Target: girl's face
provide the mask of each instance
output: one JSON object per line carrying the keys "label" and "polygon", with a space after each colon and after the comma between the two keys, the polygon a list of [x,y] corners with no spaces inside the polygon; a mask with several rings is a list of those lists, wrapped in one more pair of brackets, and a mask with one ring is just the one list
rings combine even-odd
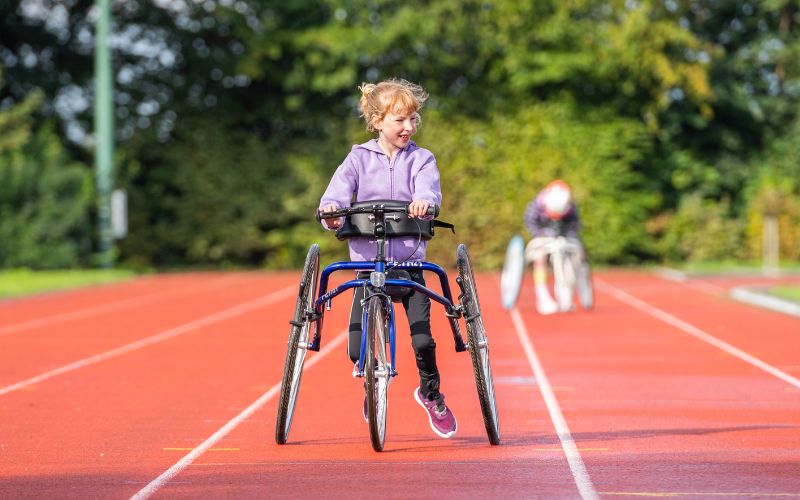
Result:
{"label": "girl's face", "polygon": [[377,122],[375,127],[379,132],[379,141],[386,147],[388,147],[394,151],[404,148],[417,130],[417,124],[416,113],[407,111],[400,114],[391,112],[387,113],[383,119]]}

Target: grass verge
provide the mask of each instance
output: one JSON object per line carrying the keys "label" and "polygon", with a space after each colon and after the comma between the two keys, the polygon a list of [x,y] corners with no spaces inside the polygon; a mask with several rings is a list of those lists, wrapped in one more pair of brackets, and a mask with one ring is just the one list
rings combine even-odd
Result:
{"label": "grass verge", "polygon": [[35,271],[27,269],[0,270],[0,298],[16,297],[38,293],[75,288],[90,285],[113,282],[129,278],[135,275],[134,271],[122,270],[74,270],[52,271]]}
{"label": "grass verge", "polygon": [[800,286],[779,285],[781,286],[770,287],[767,291],[769,294],[780,298],[798,303],[800,303]]}

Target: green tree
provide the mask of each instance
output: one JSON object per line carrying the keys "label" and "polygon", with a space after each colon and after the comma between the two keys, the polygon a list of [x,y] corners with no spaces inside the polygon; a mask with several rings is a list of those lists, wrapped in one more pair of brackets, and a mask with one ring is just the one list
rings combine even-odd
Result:
{"label": "green tree", "polygon": [[0,267],[69,268],[88,264],[91,253],[91,237],[92,189],[90,171],[84,166],[70,160],[67,153],[50,124],[35,126],[33,115],[42,102],[42,93],[34,92],[19,104],[0,111]]}

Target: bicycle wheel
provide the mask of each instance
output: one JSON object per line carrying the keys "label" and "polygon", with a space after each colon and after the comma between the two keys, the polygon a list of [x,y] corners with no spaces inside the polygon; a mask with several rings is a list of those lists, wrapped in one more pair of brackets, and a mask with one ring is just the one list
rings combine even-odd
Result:
{"label": "bicycle wheel", "polygon": [[493,445],[498,445],[500,441],[499,422],[491,369],[489,358],[489,345],[482,319],[479,301],[471,263],[465,244],[460,244],[457,249],[457,266],[462,295],[461,299],[468,337],[469,350],[472,362],[477,391],[485,427],[489,441]]}
{"label": "bicycle wheel", "polygon": [[553,254],[554,287],[554,295],[560,312],[568,312],[573,310],[573,299],[576,282],[574,264],[570,254],[561,249]]}
{"label": "bicycle wheel", "polygon": [[365,386],[367,399],[369,428],[372,446],[375,451],[383,451],[386,433],[386,423],[388,403],[388,387],[391,376],[391,367],[387,358],[387,312],[380,297],[374,295],[369,301],[367,307],[365,362]]}
{"label": "bicycle wheel", "polygon": [[593,284],[590,265],[587,261],[583,261],[578,269],[577,282],[578,297],[582,307],[586,310],[591,310],[593,307]]}
{"label": "bicycle wheel", "polygon": [[513,308],[518,298],[525,270],[525,244],[522,236],[516,235],[510,241],[506,253],[500,281],[501,293],[501,299],[503,307],[508,310]]}
{"label": "bicycle wheel", "polygon": [[319,257],[320,251],[318,245],[312,244],[307,255],[301,278],[289,339],[278,405],[275,440],[279,444],[285,444],[288,437],[297,400],[302,374],[304,360],[310,336],[312,321],[309,316],[313,309],[319,278]]}

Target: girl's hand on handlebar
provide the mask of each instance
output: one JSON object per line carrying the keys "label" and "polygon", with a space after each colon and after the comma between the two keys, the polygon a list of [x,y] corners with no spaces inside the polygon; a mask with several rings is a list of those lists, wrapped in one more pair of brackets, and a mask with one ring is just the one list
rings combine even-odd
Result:
{"label": "girl's hand on handlebar", "polygon": [[[328,228],[333,229],[337,229],[341,226],[342,222],[342,218],[332,218],[330,219],[324,219],[323,222]],[[334,205],[328,205],[323,207],[318,210],[323,213],[328,212],[332,212],[338,210],[338,207]]]}
{"label": "girl's hand on handlebar", "polygon": [[408,213],[409,217],[422,217],[426,215],[429,207],[431,206],[430,203],[424,200],[418,200],[410,203],[408,207]]}

